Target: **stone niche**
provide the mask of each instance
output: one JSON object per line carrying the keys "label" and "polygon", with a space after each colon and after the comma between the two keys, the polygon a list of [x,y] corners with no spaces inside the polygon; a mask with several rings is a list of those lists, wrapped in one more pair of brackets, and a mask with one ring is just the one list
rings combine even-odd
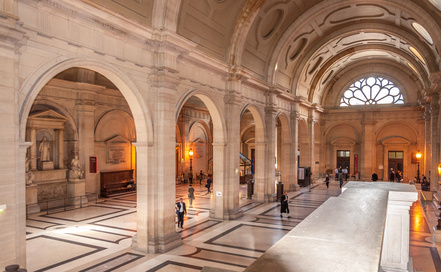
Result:
{"label": "stone niche", "polygon": [[109,164],[123,164],[129,161],[130,161],[130,148],[131,144],[130,141],[121,136],[117,135],[108,139],[105,141],[106,151],[106,163]]}
{"label": "stone niche", "polygon": [[[27,194],[34,194],[27,196],[27,199],[31,199],[38,202],[39,206],[44,209],[47,205],[52,207],[62,205],[64,201],[57,205],[56,203],[47,204],[47,200],[64,199],[67,195],[67,170],[64,164],[64,137],[65,123],[68,119],[60,114],[52,110],[48,110],[31,114],[28,119],[27,130],[27,140],[33,143],[28,152],[28,159],[30,156],[30,170],[33,174],[33,183],[26,186],[34,188],[31,190],[27,190]],[[27,203],[27,205],[34,205],[38,203]]]}

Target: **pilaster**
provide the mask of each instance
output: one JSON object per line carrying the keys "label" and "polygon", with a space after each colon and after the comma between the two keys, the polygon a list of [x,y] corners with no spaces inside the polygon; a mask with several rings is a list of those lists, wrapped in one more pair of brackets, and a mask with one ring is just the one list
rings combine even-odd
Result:
{"label": "pilaster", "polygon": [[0,137],[0,148],[3,158],[0,168],[0,204],[5,204],[7,208],[4,212],[0,214],[0,228],[2,231],[2,238],[0,242],[0,246],[3,250],[0,260],[0,268],[15,263],[23,267],[26,267],[26,218],[25,161],[26,149],[30,146],[26,143],[19,143],[18,134],[20,124],[18,120],[19,110],[18,102],[19,94],[18,78],[19,78],[17,65],[19,54],[19,50],[25,40],[24,32],[21,31],[18,17],[16,16],[15,1],[10,0],[0,1],[0,59],[2,74],[2,79],[0,82],[0,95],[1,99],[0,104],[0,120],[1,124]]}
{"label": "pilaster", "polygon": [[[363,139],[363,143],[362,150],[363,155],[360,161],[362,165],[361,170],[361,180],[370,180],[372,174],[375,170],[375,142],[374,133],[376,121],[374,119],[373,113],[368,113],[368,112],[364,114],[362,124],[363,136],[362,134]],[[351,158],[353,155],[351,152]],[[387,176],[387,170],[386,172]]]}
{"label": "pilaster", "polygon": [[308,152],[309,154],[308,161],[310,165],[311,169],[311,173],[316,173],[317,171],[315,161],[316,161],[315,154],[315,131],[314,127],[316,122],[318,121],[314,118],[314,114],[312,110],[311,109],[310,115],[308,118],[308,138],[309,148]]}
{"label": "pilaster", "polygon": [[244,212],[240,209],[239,202],[239,182],[240,176],[239,172],[240,164],[240,159],[239,155],[240,151],[240,99],[235,95],[233,91],[229,91],[224,98],[227,130],[227,138],[226,142],[217,142],[213,143],[213,193],[214,205],[210,212],[210,217],[217,219],[227,219],[225,220],[235,219],[242,216]]}
{"label": "pilaster", "polygon": [[437,167],[440,162],[440,152],[439,119],[440,121],[439,114],[439,94],[435,94],[431,96],[430,115],[431,113],[431,165],[430,170],[431,168],[430,177],[430,187],[431,191],[438,191],[439,186],[438,183],[439,178],[438,173]]}
{"label": "pilaster", "polygon": [[425,153],[424,160],[424,165],[425,173],[424,173],[426,177],[430,177],[429,173],[430,169],[431,161],[431,123],[430,104],[425,102],[424,107],[424,133],[425,137],[424,140],[425,140],[424,147],[424,155]]}
{"label": "pilaster", "polygon": [[298,105],[297,103],[292,106],[293,110],[290,117],[291,139],[292,137],[290,152],[290,174],[292,178],[290,183],[289,190],[292,191],[299,190],[300,186],[298,184],[298,145],[299,141],[298,136],[298,124],[300,117],[298,110]]}
{"label": "pilaster", "polygon": [[91,99],[82,99],[77,102],[76,108],[78,121],[78,149],[74,152],[78,152],[78,156],[81,165],[81,169],[85,169],[85,175],[86,183],[85,192],[98,192],[98,185],[94,183],[94,179],[89,178],[89,173],[88,164],[86,164],[87,158],[96,154],[94,149],[95,145],[94,133],[95,129],[95,113],[96,107],[94,101]]}

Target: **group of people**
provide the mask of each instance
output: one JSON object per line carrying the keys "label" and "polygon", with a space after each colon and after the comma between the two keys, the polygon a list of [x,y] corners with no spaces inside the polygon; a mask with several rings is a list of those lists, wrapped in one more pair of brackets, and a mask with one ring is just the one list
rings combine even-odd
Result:
{"label": "group of people", "polygon": [[[184,216],[187,212],[185,202],[183,202],[183,198],[179,198],[179,202],[176,203],[175,208],[176,213],[178,220],[178,228],[183,228]],[[188,190],[188,198],[190,206],[191,208],[193,203],[195,199],[195,190],[191,182],[190,182]],[[207,181],[205,186],[207,189],[207,194],[211,194],[211,188],[212,180],[210,176],[208,176]],[[202,184],[202,180],[201,178],[200,184]],[[201,172],[202,174],[202,169]]]}
{"label": "group of people", "polygon": [[389,176],[389,181],[392,182],[401,182],[403,179],[403,175],[401,171],[399,169],[397,172],[393,171],[392,170]]}
{"label": "group of people", "polygon": [[[189,184],[193,184],[193,177],[194,179],[193,172],[192,171],[188,172],[188,176],[187,174]],[[200,185],[202,185],[202,181],[203,181],[205,175],[204,174],[202,170],[201,170],[199,174],[197,176],[200,182]],[[185,179],[185,175],[183,171],[180,178],[181,179],[181,183],[185,183],[188,181]]]}

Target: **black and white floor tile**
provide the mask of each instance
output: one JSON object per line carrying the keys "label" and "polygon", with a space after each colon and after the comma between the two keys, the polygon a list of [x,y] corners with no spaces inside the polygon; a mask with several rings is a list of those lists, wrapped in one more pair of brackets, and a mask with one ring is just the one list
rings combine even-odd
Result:
{"label": "black and white floor tile", "polygon": [[[254,203],[244,197],[239,201],[245,215],[237,220],[221,221],[208,218],[213,195],[207,193],[204,185],[195,184],[196,199],[189,211],[183,230],[175,229],[181,236],[184,245],[162,254],[144,254],[131,249],[132,236],[136,233],[136,193],[129,193],[99,200],[79,209],[31,215],[27,221],[27,271],[78,271],[91,272],[114,271],[200,271],[205,266],[222,268],[234,271],[242,271],[259,257],[269,248],[329,198],[340,195],[339,182],[332,182],[328,190],[324,184],[316,184],[313,189],[303,188],[299,191],[289,193],[289,206],[291,218],[280,218],[280,203]],[[411,209],[411,232],[410,241],[413,264],[417,271],[441,271],[440,247],[433,243],[431,229],[436,222],[426,216],[418,201]],[[183,197],[188,206],[187,193],[188,185],[183,184],[176,187],[176,199]],[[241,188],[241,195],[246,196],[246,186]]]}

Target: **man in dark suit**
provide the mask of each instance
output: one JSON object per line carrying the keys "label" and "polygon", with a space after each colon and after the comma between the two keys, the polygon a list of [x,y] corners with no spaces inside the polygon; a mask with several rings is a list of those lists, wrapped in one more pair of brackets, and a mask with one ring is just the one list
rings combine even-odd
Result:
{"label": "man in dark suit", "polygon": [[183,202],[183,198],[180,198],[179,203],[178,201],[175,207],[177,216],[178,216],[178,227],[183,228],[184,216],[184,214],[187,214],[186,207],[185,203]]}

